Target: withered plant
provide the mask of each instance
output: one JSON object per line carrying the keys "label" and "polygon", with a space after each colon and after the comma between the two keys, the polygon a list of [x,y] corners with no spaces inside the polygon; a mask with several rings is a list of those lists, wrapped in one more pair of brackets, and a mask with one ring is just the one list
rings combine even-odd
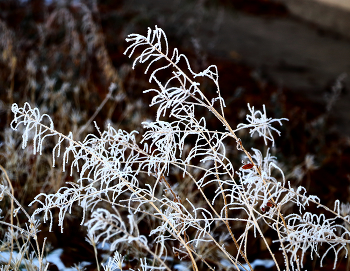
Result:
{"label": "withered plant", "polygon": [[[321,266],[325,257],[332,254],[335,268],[339,253],[347,252],[349,232],[349,217],[346,211],[347,206],[336,201],[333,210],[321,204],[318,196],[308,195],[305,188],[286,181],[283,170],[278,166],[277,160],[268,150],[263,155],[258,146],[248,151],[236,133],[247,128],[252,136],[262,137],[266,146],[275,147],[274,134],[281,135],[277,128],[285,119],[275,119],[267,117],[264,105],[258,110],[248,104],[249,112],[244,123],[233,126],[224,116],[225,103],[220,93],[217,68],[213,65],[198,73],[193,71],[187,58],[176,49],[170,52],[166,36],[162,29],[156,27],[145,36],[132,33],[126,40],[131,43],[125,52],[129,57],[136,55],[135,63],[147,63],[145,73],[150,73],[149,80],[155,82],[159,87],[145,91],[155,93],[150,106],[157,106],[157,113],[154,119],[142,123],[145,133],[140,136],[136,131],[117,130],[110,124],[105,131],[95,125],[97,133],[87,135],[84,140],[75,140],[73,132],[66,135],[56,130],[49,114],[42,114],[28,103],[21,106],[13,103],[12,110],[14,117],[11,128],[22,132],[24,149],[32,141],[32,152],[41,154],[49,138],[56,137],[56,144],[52,150],[53,166],[58,156],[62,155],[63,171],[78,172],[80,178],[59,188],[56,193],[39,193],[31,204],[36,205],[36,209],[29,217],[29,229],[23,229],[22,234],[35,234],[41,222],[48,222],[50,229],[55,222],[64,230],[64,220],[74,206],[79,206],[83,212],[81,224],[87,227],[89,242],[94,246],[108,247],[115,257],[102,265],[105,270],[123,269],[124,255],[135,260],[132,267],[147,270],[176,270],[175,259],[183,259],[182,265],[194,270],[213,269],[254,270],[249,258],[249,238],[259,238],[265,245],[277,269],[301,270],[305,261],[319,256]],[[216,86],[216,96],[210,99],[200,89],[202,80],[211,80]],[[242,154],[242,166],[235,169],[228,156],[229,148],[237,148]],[[278,260],[265,235],[268,228],[274,232],[274,241],[284,258],[284,263]],[[205,117],[200,114],[209,111],[223,127],[220,131],[211,130]],[[307,211],[308,204],[315,204],[327,214],[315,214]],[[0,193],[7,196],[17,204],[9,186],[3,185]],[[169,79],[163,83],[157,76],[161,73],[169,73]],[[298,207],[298,212],[292,214],[286,209],[292,204]],[[40,257],[40,270],[45,268],[45,261]],[[35,249],[37,255],[43,255],[38,244]],[[58,212],[58,221],[54,216],[54,210]],[[321,251],[320,245],[327,248]]]}

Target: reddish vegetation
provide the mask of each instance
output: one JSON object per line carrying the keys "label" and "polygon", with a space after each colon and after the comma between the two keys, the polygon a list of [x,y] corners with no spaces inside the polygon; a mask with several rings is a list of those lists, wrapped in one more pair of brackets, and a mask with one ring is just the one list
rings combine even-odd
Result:
{"label": "reddish vegetation", "polygon": [[251,164],[246,164],[242,166],[242,169],[249,169],[253,168],[253,165]]}

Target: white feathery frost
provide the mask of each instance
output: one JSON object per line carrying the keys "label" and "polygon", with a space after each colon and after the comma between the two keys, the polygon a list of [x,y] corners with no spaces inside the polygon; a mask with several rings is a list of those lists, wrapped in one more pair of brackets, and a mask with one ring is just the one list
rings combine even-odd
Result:
{"label": "white feathery frost", "polygon": [[284,118],[277,119],[269,118],[268,117],[267,118],[265,105],[263,105],[263,111],[257,110],[255,112],[254,105],[252,108],[248,102],[248,107],[250,114],[246,114],[246,120],[247,120],[249,124],[241,124],[243,123],[238,124],[237,129],[236,131],[249,128],[249,132],[252,137],[256,131],[257,132],[259,136],[263,137],[264,139],[265,145],[267,145],[267,140],[271,141],[272,142],[272,146],[274,146],[274,138],[272,134],[272,130],[278,133],[276,134],[280,135],[280,131],[270,125],[274,122],[275,122],[279,123],[282,127],[282,125],[281,121],[284,120],[288,121],[288,119]]}

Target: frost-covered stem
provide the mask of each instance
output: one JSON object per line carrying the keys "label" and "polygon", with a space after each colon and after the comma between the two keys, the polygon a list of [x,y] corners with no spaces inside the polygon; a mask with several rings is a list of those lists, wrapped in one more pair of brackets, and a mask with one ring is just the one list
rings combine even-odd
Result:
{"label": "frost-covered stem", "polygon": [[276,265],[277,269],[280,271],[280,269],[277,261],[273,253],[270,248],[266,239],[264,236],[264,235],[259,226],[255,216],[253,214],[253,209],[249,204],[248,207],[251,214],[251,216],[254,222],[255,226],[257,229],[260,235],[264,241],[267,248]]}
{"label": "frost-covered stem", "polygon": [[160,179],[166,186],[170,191],[173,197],[175,202],[181,201],[179,202],[182,203],[181,198],[175,193],[170,185],[167,181],[163,174],[161,174],[160,177]]}
{"label": "frost-covered stem", "polygon": [[[38,258],[41,259],[39,258],[43,259],[44,257],[44,250],[47,238],[46,236],[43,241],[42,249],[41,254],[42,255]],[[45,269],[44,267],[44,271],[46,271],[49,264],[48,262]],[[42,265],[40,261],[40,269],[38,270],[41,270],[41,265]]]}
{"label": "frost-covered stem", "polygon": [[[208,204],[214,212],[224,223],[228,230],[231,237],[234,242],[237,249],[251,270],[253,269],[248,260],[245,254],[241,249],[236,239],[233,234],[228,222],[228,210],[226,197],[222,187],[222,183],[219,184],[223,199],[224,203],[225,213],[225,218],[227,219],[222,219],[207,199],[203,192],[201,188],[197,185],[199,190],[202,194]],[[204,95],[203,97],[209,105],[204,104],[201,100],[191,94],[189,95],[199,102],[198,105],[206,107],[215,114],[219,115],[222,119],[226,119],[218,113],[210,104],[206,97]],[[147,43],[151,46],[161,54],[179,71],[182,71],[177,65],[157,48],[147,41]],[[203,130],[199,129],[199,131],[210,147],[214,154],[215,151],[210,141],[206,136]],[[218,160],[214,159],[216,175],[217,179],[220,179],[218,173],[218,166],[217,161]],[[184,90],[186,88],[182,81],[174,72],[176,79],[177,77]],[[234,180],[233,176],[230,174],[225,165],[224,164],[224,168],[226,169],[232,180]],[[194,85],[192,80],[185,74],[184,74],[189,81]],[[199,87],[195,86],[199,92]],[[221,101],[220,103],[221,107],[222,105]],[[215,156],[219,159],[221,158]],[[194,182],[196,182],[193,177]],[[244,196],[241,194],[242,198]],[[222,113],[223,115],[223,108]]]}
{"label": "frost-covered stem", "polygon": [[[213,107],[205,96],[202,97],[207,104],[203,104],[203,102],[192,94],[190,92],[190,96],[206,107],[222,122],[224,126],[228,129],[232,136],[240,146],[242,151],[247,155],[252,164],[256,169],[260,177],[262,176],[261,172],[254,162],[250,154],[244,147],[242,143],[226,120],[223,115],[216,111],[214,107]],[[182,70],[166,55],[146,39],[144,40],[159,53],[165,57],[168,62],[179,71],[182,72]],[[239,249],[238,244],[232,233],[233,232],[229,229],[229,225],[226,220],[223,221],[229,230],[231,236],[240,252],[244,258],[252,271],[252,268],[249,263],[243,252]],[[278,264],[271,250],[270,249],[268,244],[262,233],[258,224],[256,222],[256,227],[257,227],[272,257],[275,262],[278,268]],[[199,92],[200,90],[188,76],[184,73],[182,73],[186,78],[191,83]],[[280,214],[283,222],[285,226],[286,224],[282,214]],[[262,178],[265,185],[267,187],[266,181]],[[255,222],[257,221],[252,213],[254,221]],[[227,220],[227,214],[225,209],[225,215]],[[250,210],[251,208],[248,203],[247,205]],[[226,195],[223,194],[224,200]],[[289,230],[286,226],[287,231]],[[271,197],[271,193],[269,192],[269,193]]]}
{"label": "frost-covered stem", "polygon": [[94,236],[92,235],[89,236],[88,234],[88,236],[89,240],[88,238],[89,243],[93,246],[95,259],[97,267],[97,271],[100,271],[100,265],[98,259],[98,253],[96,245],[94,238]]}
{"label": "frost-covered stem", "polygon": [[[105,164],[103,160],[102,160],[94,153],[89,150],[81,144],[78,142],[73,140],[67,136],[54,130],[47,126],[30,117],[27,118],[29,119],[40,125],[49,131],[50,131],[57,134],[63,138],[75,144],[83,149],[98,161],[102,163],[103,164]],[[178,239],[186,249],[189,254],[194,270],[198,271],[198,268],[194,258],[191,250],[187,244],[187,243],[178,233],[177,237]],[[163,215],[161,211],[152,201],[148,203],[157,211],[157,213],[161,214],[162,219],[176,232],[176,229],[164,214]],[[136,194],[141,198],[147,201],[147,198],[138,192],[130,185],[126,179],[121,176],[119,176],[120,178],[130,190]],[[118,176],[119,174],[114,169],[110,169]],[[153,199],[157,200],[159,200],[152,195],[148,195]],[[101,191],[97,192],[95,193],[101,193],[99,192]],[[105,165],[108,166],[108,164]]]}
{"label": "frost-covered stem", "polygon": [[[288,255],[283,244],[283,242],[281,242],[281,246],[285,259],[285,260],[287,264],[286,265],[286,269],[287,267],[286,271],[289,271],[289,264]],[[279,239],[279,240],[283,240],[282,239],[279,229],[278,225],[279,221],[280,207],[278,207],[277,223],[277,227],[276,228]]]}
{"label": "frost-covered stem", "polygon": [[[228,222],[228,211],[226,195],[225,194],[222,187],[222,183],[220,182],[219,186],[221,191],[224,203],[225,213],[225,219],[222,220],[227,228],[230,235],[235,244],[236,247],[239,252],[244,259],[246,263],[249,267],[251,271],[253,270],[253,269],[248,260],[245,253],[242,251],[232,231]],[[206,136],[202,130],[200,130],[200,132],[203,137],[207,142],[214,154],[214,149],[211,144],[209,139]],[[202,193],[204,198],[205,198],[211,208],[218,217],[220,217],[219,215],[209,202],[205,196],[204,193]],[[217,179],[220,179],[218,175],[218,166],[217,161],[215,158],[214,164],[215,162],[215,167],[216,175]],[[189,94],[201,104],[198,105],[202,105],[202,101],[193,95]],[[167,57],[168,61],[172,62],[175,67],[180,71],[180,68],[175,64],[168,58]],[[186,89],[183,83],[179,78],[179,81],[183,88]],[[233,176],[230,175],[228,169],[224,166],[226,169],[232,180],[234,180]],[[214,108],[210,106],[209,102],[204,95],[205,99],[209,105],[213,110],[215,110]],[[222,105],[221,101],[220,103],[222,110],[222,114],[224,114],[222,106]],[[166,57],[163,53],[156,48],[157,51],[162,54]],[[186,74],[187,79],[191,82],[194,83],[189,79]],[[202,192],[200,187],[197,188]],[[197,86],[195,87],[199,90]],[[203,105],[207,107],[209,106],[205,105]],[[217,114],[221,115],[217,112]],[[207,109],[211,110],[210,108]],[[221,118],[225,119],[224,117]],[[218,156],[217,158],[220,159]]]}
{"label": "frost-covered stem", "polygon": [[[198,184],[194,177],[187,172],[186,171],[187,176],[189,176],[193,181],[196,185],[198,189],[202,195],[204,199],[208,205],[221,222],[222,220],[230,233],[230,235],[235,243],[236,246],[238,246],[237,248],[240,252],[240,254],[243,254],[243,258],[247,259],[244,254],[241,250],[236,239],[233,234],[231,229],[228,223],[225,219],[223,220],[219,214],[217,212],[205,195],[201,188]],[[229,260],[239,269],[236,263],[237,262],[234,262],[229,254],[224,250],[222,248],[211,235],[207,232],[208,235],[222,252],[226,255]],[[251,268],[251,266],[248,260],[246,260],[247,263],[250,268]],[[201,226],[196,223],[197,227],[199,227]],[[185,166],[189,166],[191,165],[187,165]]]}
{"label": "frost-covered stem", "polygon": [[[226,252],[215,239],[214,237],[207,232],[206,232],[209,237],[214,243],[219,249],[220,247],[220,249],[237,269],[238,270],[240,270],[242,267],[245,271],[246,270],[241,263],[240,263],[236,260],[233,259],[231,255]],[[201,226],[197,224],[198,223],[192,222],[195,223],[197,227],[201,228],[199,227]],[[238,267],[238,263],[241,267],[241,268]]]}
{"label": "frost-covered stem", "polygon": [[[259,168],[255,163],[252,158],[252,157],[249,152],[245,149],[241,141],[236,135],[225,119],[223,119],[224,122],[228,124],[226,125],[225,125],[229,130],[236,140],[239,145],[240,148],[246,155],[262,180],[265,186],[267,187],[267,185],[266,181],[262,176],[261,170]],[[280,216],[283,223],[285,227],[288,234],[289,234],[289,230],[286,223],[284,218],[282,214],[279,211],[278,215]],[[269,190],[269,195],[274,206],[277,206],[276,203],[273,198],[270,191]],[[263,238],[265,242],[266,242],[265,238]],[[269,247],[268,244],[267,246]],[[271,255],[273,256],[272,253]]]}

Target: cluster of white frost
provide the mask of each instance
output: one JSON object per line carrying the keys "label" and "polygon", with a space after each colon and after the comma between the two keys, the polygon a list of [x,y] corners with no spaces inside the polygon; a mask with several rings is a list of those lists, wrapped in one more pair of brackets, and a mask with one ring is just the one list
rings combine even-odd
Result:
{"label": "cluster of white frost", "polygon": [[252,137],[256,131],[257,132],[259,136],[263,137],[266,145],[267,145],[267,140],[270,140],[272,142],[272,146],[274,146],[274,138],[271,132],[272,131],[277,132],[279,136],[280,135],[280,131],[279,131],[271,125],[274,121],[278,123],[282,126],[281,120],[287,120],[289,119],[283,118],[279,119],[267,118],[266,112],[265,105],[263,105],[263,113],[259,110],[255,111],[254,106],[250,108],[250,104],[248,102],[248,107],[250,114],[247,114],[246,119],[249,123],[250,124],[238,124],[237,129],[238,130],[247,128],[251,128],[249,131]]}
{"label": "cluster of white frost", "polygon": [[[72,134],[66,136],[56,131],[49,116],[43,115],[27,103],[22,108],[15,104],[11,107],[15,117],[11,125],[14,130],[24,125],[23,148],[32,137],[34,153],[41,152],[44,140],[51,136],[59,136],[53,152],[53,159],[63,151],[64,164],[70,163],[70,171],[79,171],[80,179],[60,189],[54,194],[40,194],[32,201],[39,206],[31,217],[43,216],[43,220],[53,222],[52,209],[59,209],[59,225],[63,228],[63,221],[67,213],[71,213],[73,204],[79,205],[85,211],[81,222],[87,227],[89,236],[94,236],[96,242],[111,244],[110,249],[116,252],[114,258],[104,265],[104,270],[122,269],[123,258],[117,251],[121,243],[135,244],[151,256],[140,261],[141,270],[170,270],[164,258],[169,251],[167,244],[179,243],[172,251],[180,257],[189,256],[194,270],[198,270],[197,262],[201,260],[210,268],[214,268],[201,255],[203,243],[215,244],[221,255],[235,268],[252,269],[247,257],[247,244],[248,232],[252,230],[264,240],[279,270],[279,265],[264,236],[263,224],[276,231],[276,237],[285,258],[286,268],[300,268],[307,252],[318,254],[319,244],[326,243],[336,256],[343,250],[346,254],[349,234],[347,227],[336,224],[334,220],[304,212],[310,202],[321,206],[317,197],[307,195],[304,187],[295,187],[286,181],[284,175],[275,158],[267,152],[264,157],[258,149],[246,150],[234,132],[249,127],[251,136],[256,132],[263,137],[266,144],[271,141],[274,146],[273,132],[280,133],[273,125],[287,119],[273,119],[266,116],[265,105],[262,111],[256,111],[248,104],[247,124],[240,124],[233,130],[224,116],[224,102],[220,95],[217,67],[213,65],[198,73],[193,72],[187,58],[176,49],[169,51],[167,39],[162,29],[157,27],[153,30],[149,29],[147,36],[132,34],[126,40],[132,43],[125,52],[132,56],[138,47],[143,48],[133,64],[148,62],[146,72],[151,71],[150,80],[155,82],[159,87],[144,92],[156,92],[150,106],[158,106],[155,121],[143,122],[145,132],[141,141],[137,142],[137,132],[116,131],[110,124],[99,136],[90,134],[81,142],[74,141]],[[200,206],[194,198],[179,198],[179,185],[170,185],[168,178],[174,171],[181,172],[182,176],[192,181],[202,200]],[[228,137],[234,139],[248,162],[245,167],[236,170],[228,158],[225,141]],[[207,126],[205,118],[198,118],[195,111],[200,107],[206,108],[222,123],[226,132],[211,131]],[[217,97],[210,102],[200,89],[200,83],[196,81],[196,77],[208,77],[217,87]],[[139,234],[138,222],[147,215],[155,226],[150,232],[155,244],[149,244],[147,237]],[[300,214],[284,215],[282,207],[291,201],[299,207]],[[164,69],[172,70],[172,77],[165,83],[157,80],[157,72]],[[225,248],[225,243],[228,238],[236,244],[238,255],[230,255]],[[221,224],[220,233],[226,228],[225,240],[218,240],[216,230]],[[239,231],[231,232],[232,220],[243,225]],[[209,199],[204,190],[210,186],[214,187],[214,195]],[[124,206],[128,215],[119,213],[116,206]],[[154,63],[163,60],[164,66],[152,69]],[[343,219],[339,212],[333,212],[323,206],[338,219]],[[178,65],[183,60],[188,70],[181,70]],[[107,203],[111,205],[109,209],[98,207]],[[171,117],[172,121],[162,120],[163,116]]]}

